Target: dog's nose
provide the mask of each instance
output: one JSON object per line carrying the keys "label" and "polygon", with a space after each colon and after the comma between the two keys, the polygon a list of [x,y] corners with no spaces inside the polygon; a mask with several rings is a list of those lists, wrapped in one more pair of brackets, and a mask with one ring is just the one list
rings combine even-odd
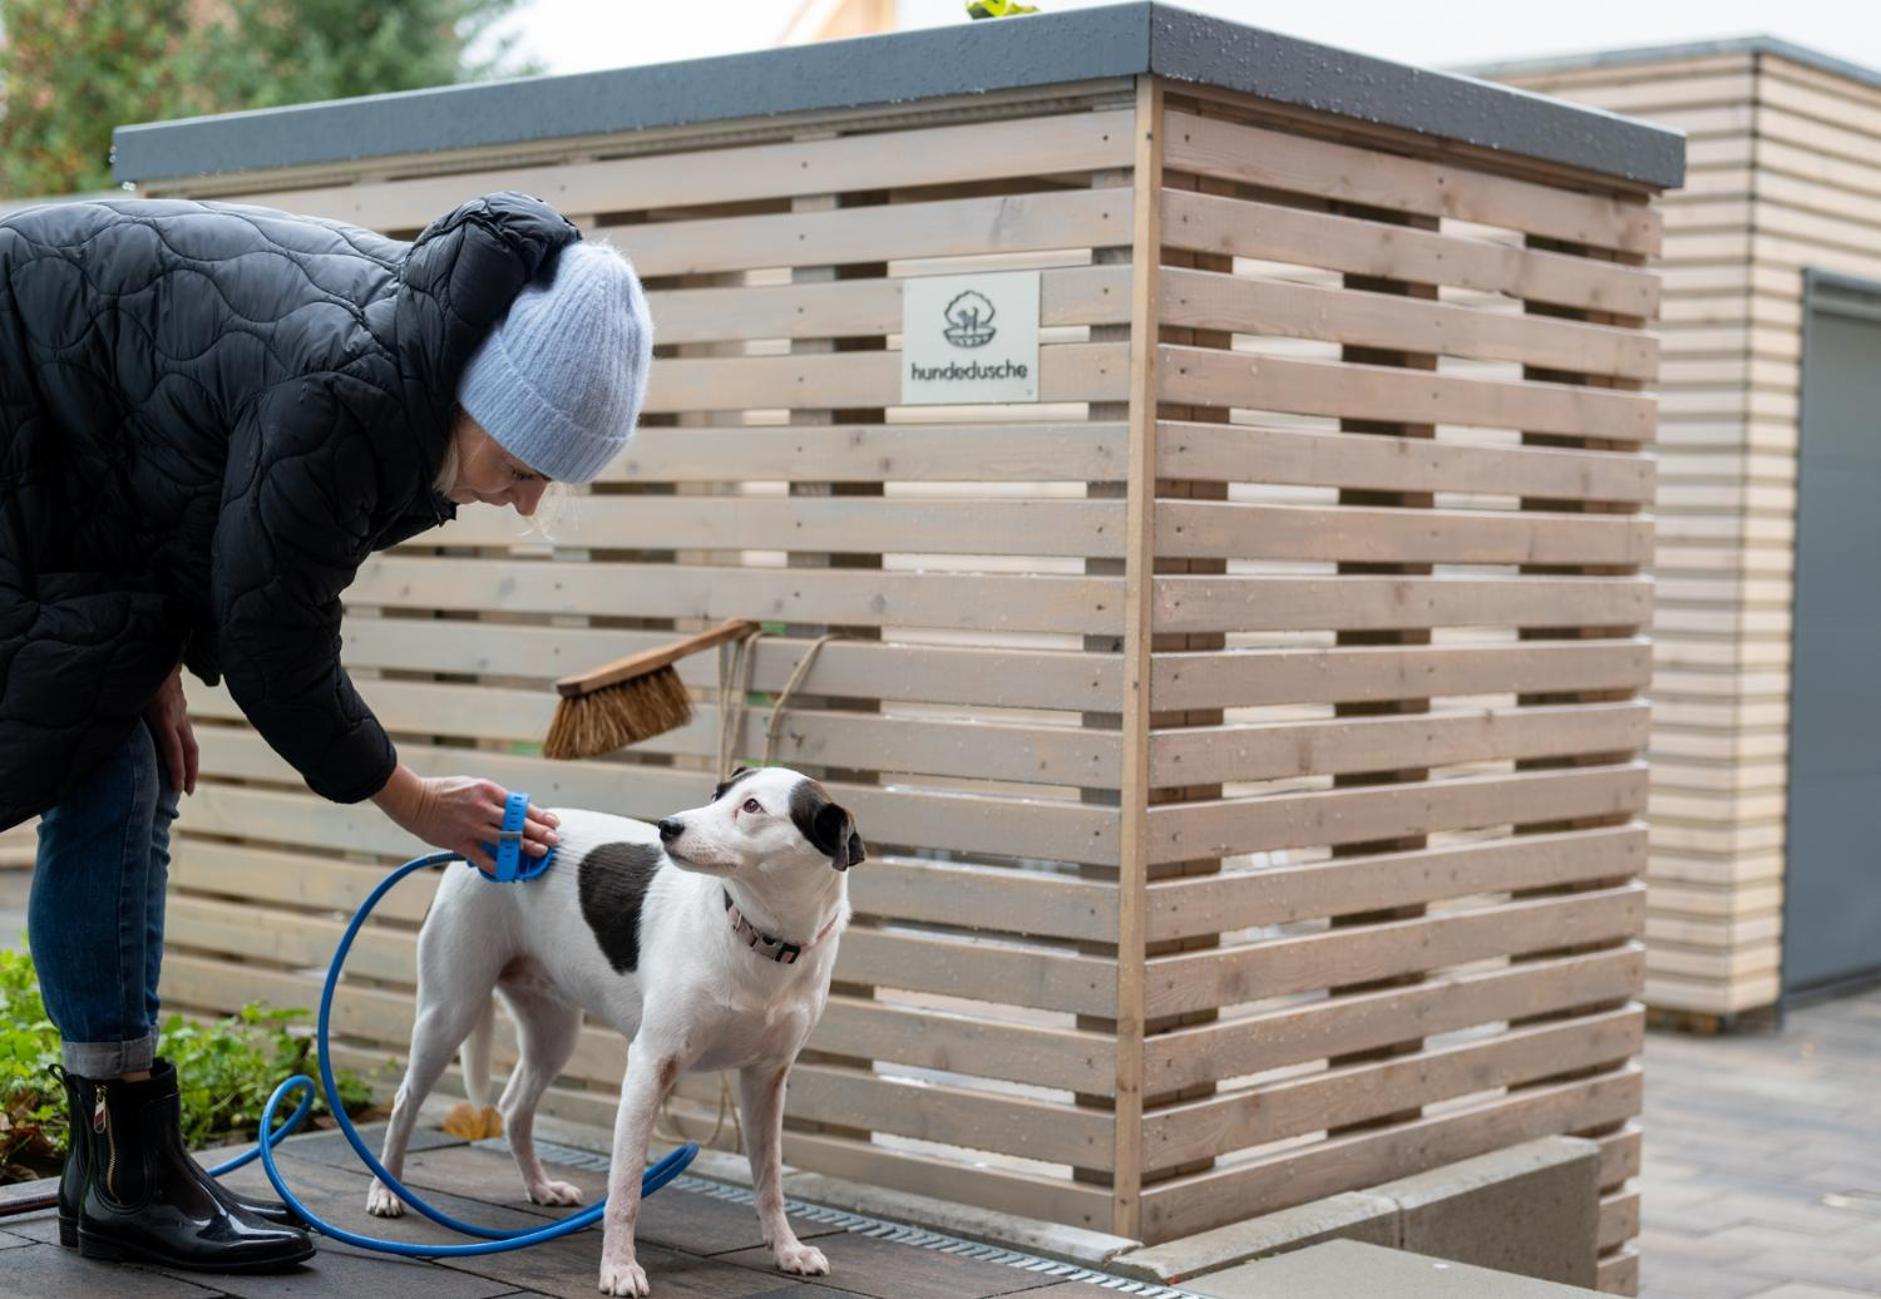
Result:
{"label": "dog's nose", "polygon": [[670,843],[682,834],[684,827],[683,822],[674,816],[662,819],[658,823],[658,829],[663,843]]}

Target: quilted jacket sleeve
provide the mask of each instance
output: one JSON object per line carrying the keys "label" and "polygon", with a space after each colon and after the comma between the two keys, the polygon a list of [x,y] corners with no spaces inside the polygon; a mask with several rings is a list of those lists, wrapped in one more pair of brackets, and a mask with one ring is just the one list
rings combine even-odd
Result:
{"label": "quilted jacket sleeve", "polygon": [[314,792],[337,802],[357,802],[379,791],[397,763],[393,746],[340,663],[341,596],[370,550],[373,511],[381,486],[368,427],[384,395],[368,385],[329,373],[290,380],[264,392],[233,432],[225,488],[214,542],[212,588],[226,682],[235,700],[269,745],[296,769]]}

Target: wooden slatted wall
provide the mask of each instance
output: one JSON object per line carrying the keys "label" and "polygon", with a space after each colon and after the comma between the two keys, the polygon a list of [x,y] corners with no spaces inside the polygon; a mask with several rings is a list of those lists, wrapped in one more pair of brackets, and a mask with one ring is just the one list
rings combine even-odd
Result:
{"label": "wooden slatted wall", "polygon": [[1615,64],[1510,78],[1526,87],[1676,126],[1688,132],[1688,181],[1666,204],[1657,621],[1647,995],[1653,1005],[1723,1017],[1768,1006],[1779,996],[1802,280],[1804,266],[1881,277],[1875,227],[1881,220],[1881,90],[1773,54],[1738,54]]}
{"label": "wooden slatted wall", "polygon": [[[1116,1033],[1117,953],[1125,502],[1128,403],[1134,89],[1125,82],[1040,117],[1006,105],[896,131],[878,123],[818,124],[708,149],[570,160],[240,196],[408,234],[461,199],[501,187],[538,193],[630,255],[647,284],[660,342],[645,419],[632,451],[589,492],[572,498],[547,545],[520,534],[515,517],[482,510],[368,565],[348,595],[347,656],[365,695],[422,772],[480,772],[547,801],[656,817],[705,800],[717,743],[716,662],[684,665],[702,695],[696,724],[607,762],[551,765],[532,754],[553,706],[547,679],[722,617],[757,617],[782,633],[760,644],[753,687],[777,692],[813,637],[834,628],[850,636],[824,648],[785,724],[779,760],[822,775],[857,815],[873,860],[850,877],[859,919],[842,944],[837,993],[789,1092],[792,1164],[1107,1230],[1112,1226]],[[166,992],[175,1001],[215,1008],[260,993],[305,1004],[344,907],[406,846],[372,809],[325,808],[304,792],[218,693],[198,698],[208,782],[187,812],[175,873]],[[1043,269],[1042,404],[1026,407],[899,410],[900,277],[984,267]],[[403,1050],[420,888],[359,946],[341,1013],[358,1059]],[[591,1027],[551,1105],[573,1117],[611,1123],[624,1049],[608,1030]],[[697,1136],[710,1130],[718,1082],[698,1076],[683,1083],[678,1118]],[[762,700],[748,712],[741,753],[758,755],[770,712]]]}
{"label": "wooden slatted wall", "polygon": [[[1630,1291],[1638,1136],[1641,951],[1647,710],[1651,469],[1655,343],[1642,328],[1655,311],[1658,220],[1641,195],[1587,192],[1545,177],[1501,175],[1442,156],[1262,117],[1257,106],[1213,97],[1171,104],[1165,124],[1155,541],[1158,564],[1209,560],[1212,574],[1156,577],[1148,862],[1189,868],[1148,884],[1143,1235],[1165,1238],[1424,1169],[1541,1133],[1583,1132],[1605,1149],[1601,1284]],[[1164,638],[1219,637],[1207,650]]]}
{"label": "wooden slatted wall", "polygon": [[[408,233],[460,198],[502,186],[536,191],[629,252],[648,281],[660,339],[647,421],[633,448],[543,542],[476,514],[370,564],[351,593],[346,652],[365,692],[421,771],[476,770],[552,801],[657,816],[700,800],[717,716],[608,762],[558,765],[534,757],[554,675],[728,615],[787,626],[759,648],[755,690],[778,691],[813,634],[837,627],[784,726],[783,762],[830,774],[876,852],[851,879],[860,919],[843,942],[837,995],[790,1090],[788,1156],[796,1165],[1158,1241],[1558,1131],[1594,1134],[1606,1151],[1608,1288],[1626,1289],[1636,1114],[1646,714],[1651,405],[1654,218],[1641,195],[1332,130],[1221,99],[1176,101],[1152,81],[901,120],[780,124],[761,139],[616,142],[555,159],[414,159],[418,171],[251,191],[255,200]],[[204,698],[206,785],[186,813],[175,873],[167,995],[209,1009],[258,995],[305,1003],[346,908],[408,848],[372,811],[319,806],[218,697]],[[898,409],[899,277],[984,266],[1043,268],[1042,404],[1022,408]],[[340,1013],[358,1060],[403,1046],[419,889],[359,945]],[[551,1106],[596,1122],[611,1116],[622,1047],[591,1027]],[[712,1079],[688,1081],[679,1114],[698,1133],[717,1099]],[[685,674],[709,701],[717,665],[691,662]],[[755,753],[769,712],[760,700],[744,732]]]}

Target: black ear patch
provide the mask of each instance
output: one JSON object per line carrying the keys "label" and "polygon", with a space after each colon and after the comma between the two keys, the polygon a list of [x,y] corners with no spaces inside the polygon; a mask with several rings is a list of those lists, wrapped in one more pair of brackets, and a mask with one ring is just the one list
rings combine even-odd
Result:
{"label": "black ear patch", "polygon": [[834,869],[844,870],[865,860],[865,850],[848,811],[831,800],[825,790],[814,781],[803,780],[792,789],[790,809],[793,822],[807,841],[830,858]]}
{"label": "black ear patch", "polygon": [[715,802],[724,797],[732,788],[745,779],[757,773],[755,769],[748,767],[739,767],[728,779],[718,784],[713,793],[712,801]]}
{"label": "black ear patch", "polygon": [[600,845],[585,854],[579,865],[579,897],[582,914],[606,959],[618,974],[636,971],[640,947],[639,930],[645,895],[661,865],[665,853],[657,845],[619,842]]}

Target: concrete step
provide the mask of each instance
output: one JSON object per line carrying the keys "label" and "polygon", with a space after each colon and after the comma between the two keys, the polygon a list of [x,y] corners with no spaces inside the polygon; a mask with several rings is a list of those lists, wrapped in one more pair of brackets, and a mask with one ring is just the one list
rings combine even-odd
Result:
{"label": "concrete step", "polygon": [[1594,1295],[1597,1291],[1446,1261],[1351,1240],[1333,1240],[1283,1255],[1213,1273],[1184,1282],[1184,1289],[1216,1299],[1351,1299],[1355,1296],[1387,1296],[1391,1299],[1572,1299]]}

